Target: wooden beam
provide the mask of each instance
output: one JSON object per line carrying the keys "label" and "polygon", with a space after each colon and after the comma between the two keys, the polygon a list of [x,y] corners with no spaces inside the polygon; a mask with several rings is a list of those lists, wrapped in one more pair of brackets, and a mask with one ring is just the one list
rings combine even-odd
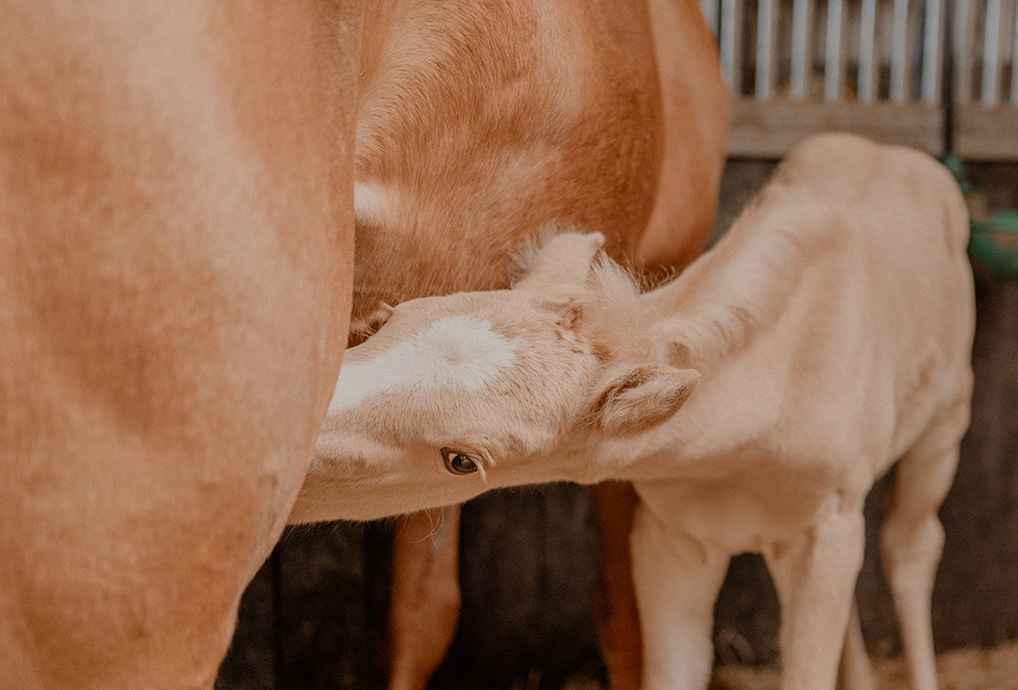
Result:
{"label": "wooden beam", "polygon": [[954,116],[954,142],[955,152],[964,159],[987,161],[1018,161],[1018,108],[1003,106],[990,108],[974,103],[956,105]]}
{"label": "wooden beam", "polygon": [[843,131],[856,133],[882,142],[908,145],[936,155],[944,154],[944,115],[939,107],[915,103],[903,104],[879,103],[790,101],[773,99],[766,102],[738,99],[733,104],[733,121],[728,142],[728,155],[735,157],[781,157],[797,143],[811,135],[829,131]]}

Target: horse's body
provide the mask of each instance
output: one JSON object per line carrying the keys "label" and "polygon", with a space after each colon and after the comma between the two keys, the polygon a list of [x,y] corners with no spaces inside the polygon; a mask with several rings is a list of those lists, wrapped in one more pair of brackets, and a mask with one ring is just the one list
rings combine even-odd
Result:
{"label": "horse's body", "polygon": [[605,8],[580,0],[501,2],[478,0],[449,4],[384,0],[370,4],[365,17],[358,89],[355,160],[356,170],[357,250],[354,290],[354,318],[369,316],[383,301],[390,304],[425,295],[507,286],[512,258],[551,223],[572,224],[605,232],[609,254],[637,266],[683,266],[702,250],[714,218],[728,119],[728,97],[720,76],[715,44],[693,0],[626,0]]}
{"label": "horse's body", "polygon": [[[358,90],[355,159],[356,252],[353,309],[355,328],[370,327],[381,303],[393,305],[420,296],[507,286],[513,257],[553,225],[573,224],[605,233],[612,257],[656,273],[682,267],[702,250],[713,221],[728,121],[728,97],[720,77],[715,44],[694,0],[628,0],[606,7],[579,0],[504,2],[413,3],[389,0],[370,4],[365,15]],[[401,520],[394,547],[394,584],[389,624],[392,690],[421,689],[453,638],[458,618],[458,507],[444,510],[441,538],[432,542],[434,516],[418,515]],[[617,690],[636,687],[639,652],[617,653],[612,647],[639,647],[631,605],[625,604],[628,586],[627,526],[603,535],[604,567],[616,571],[604,580],[614,617],[600,619],[611,673]],[[294,521],[314,519],[312,477],[293,514]],[[615,495],[599,503],[614,510]]]}
{"label": "horse's body", "polygon": [[353,56],[332,40],[337,32],[356,31],[360,21],[343,7],[325,23],[318,2],[256,3],[4,2],[0,15],[0,376],[0,688],[210,688],[231,636],[241,593],[279,536],[302,482],[316,434],[338,373],[350,306],[353,242],[352,169]]}
{"label": "horse's body", "polygon": [[[632,480],[640,500],[631,544],[645,649],[644,688],[703,688],[710,678],[713,605],[731,556],[748,550],[764,553],[782,604],[783,689],[833,688],[843,646],[850,660],[865,661],[850,613],[863,547],[862,505],[871,485],[897,461],[897,477],[882,535],[883,554],[916,689],[936,688],[929,603],[943,536],[936,512],[953,479],[972,390],[973,282],[966,254],[968,215],[958,186],[942,166],[921,153],[831,134],[797,148],[726,236],[671,283],[641,295],[629,277],[609,262],[591,263],[603,238],[569,233],[547,243],[514,289],[417,300],[396,309],[388,323],[360,347],[350,350],[317,447],[313,472],[343,479],[360,472],[391,494],[426,503],[458,501],[495,487],[562,480],[590,483],[610,478]],[[848,688],[867,687],[857,664],[847,676]],[[344,507],[355,501],[337,480],[333,496]],[[415,371],[400,365],[408,358],[420,363]]]}
{"label": "horse's body", "polygon": [[[616,255],[638,258],[643,243],[657,237],[669,250],[643,249],[655,261],[677,261],[700,250],[712,213],[728,106],[708,36],[691,3],[631,3],[599,16],[582,3],[458,5],[465,14],[402,3],[233,3],[22,2],[7,0],[0,25],[0,499],[0,688],[209,688],[231,636],[241,591],[273,545],[293,508],[339,368],[351,306],[360,320],[385,300],[505,282],[508,256],[547,221],[587,223],[612,235]],[[439,75],[434,94],[417,90],[409,69]],[[665,223],[690,199],[695,201],[688,226]],[[656,194],[662,179],[685,179],[674,198]],[[445,36],[461,40],[460,53],[442,53]],[[675,30],[675,42],[659,43],[657,34]]]}

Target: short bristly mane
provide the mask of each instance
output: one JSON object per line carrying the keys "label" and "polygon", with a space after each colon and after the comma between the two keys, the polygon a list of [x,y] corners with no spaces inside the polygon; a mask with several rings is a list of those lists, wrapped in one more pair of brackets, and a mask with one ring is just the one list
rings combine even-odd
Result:
{"label": "short bristly mane", "polygon": [[831,212],[805,194],[793,203],[772,203],[775,196],[796,194],[785,185],[772,183],[742,213],[725,236],[710,250],[672,281],[644,295],[638,310],[656,316],[652,329],[658,339],[667,340],[673,351],[680,351],[692,366],[708,364],[742,348],[758,325],[775,322],[799,282],[805,266],[804,256],[811,253],[812,247],[836,237],[836,233],[829,232]]}
{"label": "short bristly mane", "polygon": [[[617,359],[638,358],[663,348],[681,351],[685,366],[703,366],[742,348],[759,324],[775,322],[798,284],[806,263],[805,256],[815,253],[814,247],[837,240],[836,219],[832,210],[812,198],[808,192],[792,189],[778,176],[751,202],[720,241],[675,278],[644,293],[640,279],[601,253],[590,272],[578,327],[596,348]],[[518,259],[524,267],[540,243],[536,243]]]}
{"label": "short bristly mane", "polygon": [[588,282],[590,290],[583,302],[582,317],[578,328],[596,345],[595,350],[609,353],[612,357],[625,359],[625,354],[643,356],[653,345],[649,328],[653,315],[642,313],[638,306],[642,287],[638,278],[602,253],[594,264]]}

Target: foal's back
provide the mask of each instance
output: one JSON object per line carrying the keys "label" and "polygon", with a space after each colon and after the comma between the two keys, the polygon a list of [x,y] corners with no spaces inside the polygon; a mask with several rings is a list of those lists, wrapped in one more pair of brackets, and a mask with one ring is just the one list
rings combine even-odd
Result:
{"label": "foal's back", "polygon": [[795,150],[720,243],[674,282],[656,291],[661,332],[683,344],[706,379],[673,424],[718,431],[699,435],[694,444],[705,456],[740,448],[778,448],[785,457],[849,466],[863,461],[873,472],[881,472],[913,443],[940,408],[968,395],[974,311],[972,274],[965,251],[968,225],[964,201],[956,182],[940,164],[925,154],[841,134],[815,137]]}
{"label": "foal's back", "polygon": [[832,343],[845,368],[867,381],[873,394],[865,401],[873,418],[883,402],[890,437],[889,460],[897,459],[915,440],[941,407],[953,405],[958,397],[967,398],[971,386],[970,355],[974,324],[974,292],[971,268],[967,258],[968,217],[962,193],[949,171],[930,156],[904,147],[880,145],[849,135],[834,135],[813,139],[786,162],[776,179],[795,178],[794,185],[825,200],[829,207],[829,223],[816,229],[801,227],[800,232],[817,234],[815,248],[837,247],[830,262],[821,261],[822,281],[811,297],[819,320],[822,313],[840,315],[839,341]]}

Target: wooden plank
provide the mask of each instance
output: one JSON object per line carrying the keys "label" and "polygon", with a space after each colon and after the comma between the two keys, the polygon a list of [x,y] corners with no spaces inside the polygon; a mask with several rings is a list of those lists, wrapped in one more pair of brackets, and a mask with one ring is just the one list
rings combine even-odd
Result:
{"label": "wooden plank", "polygon": [[733,121],[728,142],[729,156],[773,158],[782,156],[797,143],[808,136],[827,131],[847,131],[870,137],[878,141],[908,145],[938,155],[943,153],[943,138],[944,118],[940,108],[917,104],[899,105],[887,103],[862,104],[854,102],[838,103],[773,100],[764,103],[738,98],[733,104]]}
{"label": "wooden plank", "polygon": [[278,668],[279,680],[276,690],[360,690],[383,687],[384,671],[379,651],[385,622],[385,608],[382,604],[391,583],[388,556],[391,542],[390,523],[353,523],[338,522],[298,527],[288,532],[277,547],[279,561],[278,614],[277,631],[280,636]]}
{"label": "wooden plank", "polygon": [[275,595],[277,586],[274,560],[270,560],[259,571],[243,595],[238,616],[238,623],[229,652],[221,666],[215,684],[215,690],[277,690],[278,671],[276,667],[278,645],[276,620],[279,613]]}
{"label": "wooden plank", "polygon": [[1018,160],[1018,108],[1003,106],[989,108],[974,103],[970,104],[960,104],[956,106],[954,118],[955,125],[954,138],[956,153],[962,157],[969,160],[1012,161]]}

